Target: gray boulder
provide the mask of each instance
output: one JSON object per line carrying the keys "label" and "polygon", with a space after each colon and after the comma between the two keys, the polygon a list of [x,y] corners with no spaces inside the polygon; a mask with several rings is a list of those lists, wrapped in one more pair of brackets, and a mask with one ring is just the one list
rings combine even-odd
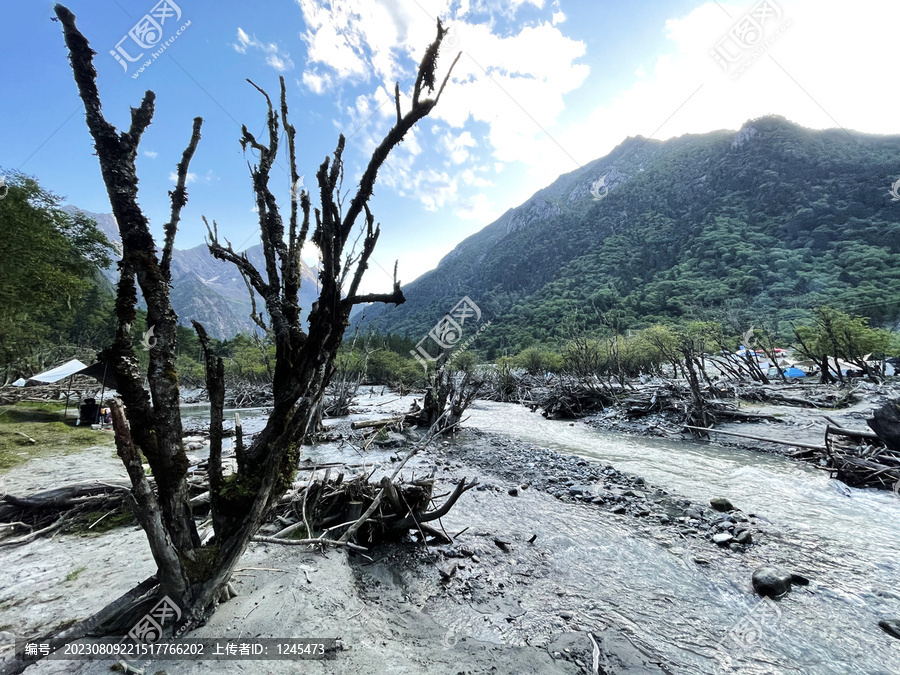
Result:
{"label": "gray boulder", "polygon": [[720,512],[726,512],[734,510],[734,506],[732,504],[728,499],[724,498],[715,498],[710,500],[710,504],[713,509]]}
{"label": "gray boulder", "polygon": [[791,590],[792,574],[774,566],[762,566],[753,571],[752,577],[752,584],[755,591],[761,596],[774,598],[782,595]]}

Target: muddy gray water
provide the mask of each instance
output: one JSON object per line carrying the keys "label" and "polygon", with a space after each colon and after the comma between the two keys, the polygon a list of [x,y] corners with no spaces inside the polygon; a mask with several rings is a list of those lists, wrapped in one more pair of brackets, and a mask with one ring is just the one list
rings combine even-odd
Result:
{"label": "muddy gray water", "polygon": [[[563,421],[549,421],[519,405],[478,402],[470,410],[467,426],[581,457],[643,476],[650,483],[701,504],[723,495],[744,511],[769,520],[773,532],[745,554],[718,556],[713,565],[703,566],[691,562],[692,545],[667,540],[639,523],[588,508],[569,505],[533,491],[511,499],[502,491],[469,492],[444,522],[448,529],[470,526],[472,533],[503,527],[517,542],[509,559],[498,560],[492,583],[507,579],[503,593],[489,600],[443,604],[434,619],[447,628],[448,645],[464,634],[493,642],[534,643],[539,635],[574,627],[597,631],[610,624],[622,629],[634,644],[675,673],[799,673],[888,675],[900,673],[900,643],[877,628],[879,619],[900,616],[900,581],[896,523],[900,522],[900,499],[889,493],[847,488],[812,467],[778,457],[702,443],[693,444],[625,436]],[[796,589],[775,604],[761,603],[749,587],[752,568],[765,563],[778,564],[812,578],[811,586]],[[360,398],[360,419],[403,410],[411,399],[368,395]],[[331,444],[312,451],[322,459],[349,459],[347,447],[338,450]],[[518,591],[510,570],[527,571],[528,588]],[[242,414],[246,433],[262,422],[250,411]],[[412,581],[410,590],[428,594],[434,587]],[[530,534],[538,534],[538,547],[523,545]],[[368,456],[368,461],[383,462],[389,451]]]}

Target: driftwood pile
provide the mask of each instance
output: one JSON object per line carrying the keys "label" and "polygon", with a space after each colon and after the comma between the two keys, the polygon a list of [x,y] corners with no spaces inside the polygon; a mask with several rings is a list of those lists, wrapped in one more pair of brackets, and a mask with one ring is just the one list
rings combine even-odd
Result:
{"label": "driftwood pile", "polygon": [[826,430],[824,455],[834,477],[853,487],[871,487],[900,491],[900,403],[893,401],[875,411],[873,418],[867,421],[874,432],[848,430],[829,425]]}
{"label": "driftwood pile", "polygon": [[769,416],[739,411],[733,401],[724,398],[726,392],[707,386],[701,388],[702,399],[702,415],[698,417],[698,410],[690,389],[686,384],[670,381],[647,384],[633,384],[626,389],[617,384],[604,383],[595,378],[577,379],[558,378],[551,386],[534,391],[535,402],[531,404],[532,409],[542,408],[544,416],[553,419],[574,419],[598,412],[617,405],[627,419],[634,420],[653,414],[670,413],[682,423],[693,426],[698,419],[706,426],[717,421],[732,420],[751,421],[774,420]]}
{"label": "driftwood pile", "polygon": [[[409,481],[394,482],[395,475],[370,483],[371,466],[339,464],[314,464],[307,460],[298,467],[302,477],[281,500],[263,530],[272,536],[257,536],[256,541],[285,544],[331,544],[352,529],[351,535],[345,545],[354,549],[387,541],[397,541],[410,533],[440,543],[449,543],[449,536],[429,524],[445,515],[464,492],[475,486],[476,482],[460,481],[442,504],[434,508],[434,478],[429,476]],[[91,481],[68,485],[25,497],[0,494],[0,547],[25,544],[66,527],[90,530],[98,523],[111,516],[129,513],[128,495],[131,487],[127,483]],[[205,461],[192,467],[189,483],[192,494],[191,504],[194,517],[203,521],[198,528],[203,538],[210,537],[208,480],[207,465]],[[348,478],[343,471],[363,468],[364,473]],[[303,540],[291,537],[295,532],[303,535]],[[155,482],[150,476],[150,485],[155,491]]]}
{"label": "driftwood pile", "polygon": [[28,543],[40,537],[47,536],[64,527],[78,525],[90,530],[108,516],[125,511],[124,499],[131,486],[125,483],[107,483],[93,481],[72,484],[22,498],[11,495],[0,495],[0,547],[18,545]]}
{"label": "driftwood pile", "polygon": [[532,392],[534,399],[532,409],[539,406],[543,411],[543,415],[549,419],[570,419],[582,417],[592,413],[599,412],[620,401],[622,390],[616,391],[613,387],[595,379],[579,379],[557,378],[551,387],[543,387]]}
{"label": "driftwood pile", "polygon": [[[299,533],[303,538],[295,541],[309,543],[324,542],[325,537],[335,541],[359,522],[352,535],[356,544],[367,546],[402,539],[412,532],[424,541],[431,539],[433,543],[451,543],[449,535],[429,524],[445,515],[464,492],[474,487],[476,483],[459,482],[441,506],[432,509],[434,481],[433,476],[396,484],[386,475],[377,483],[370,483],[365,474],[345,481],[342,473],[333,478],[329,470],[322,479],[313,480],[305,487],[288,494],[283,500],[278,510],[277,521],[285,526],[270,536],[260,536],[255,539],[262,542],[293,543],[285,537]],[[359,523],[365,513],[367,518]]]}
{"label": "driftwood pile", "polygon": [[271,406],[274,401],[271,384],[267,385],[244,383],[242,384],[236,384],[228,387],[225,400],[225,406],[231,408],[238,408]]}
{"label": "driftwood pile", "polygon": [[0,405],[10,405],[24,401],[44,402],[49,401],[64,401],[68,393],[73,404],[81,399],[83,391],[89,396],[100,393],[100,386],[95,379],[85,376],[76,376],[70,379],[68,378],[52,384],[32,385],[21,387],[6,386],[0,389]]}
{"label": "driftwood pile", "polygon": [[858,388],[840,387],[825,387],[805,385],[790,386],[780,385],[765,385],[754,384],[735,387],[736,396],[744,401],[761,402],[797,407],[810,408],[840,408],[852,405],[859,401]]}

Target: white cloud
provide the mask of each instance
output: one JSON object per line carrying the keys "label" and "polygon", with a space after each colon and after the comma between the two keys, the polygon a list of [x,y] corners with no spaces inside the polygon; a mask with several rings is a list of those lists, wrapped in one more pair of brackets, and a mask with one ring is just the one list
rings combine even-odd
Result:
{"label": "white cloud", "polygon": [[237,53],[246,54],[249,47],[261,50],[266,56],[266,64],[279,72],[284,72],[295,67],[289,53],[281,51],[276,43],[264,43],[260,41],[254,36],[250,36],[242,29],[238,26],[237,33],[237,42],[232,44]]}
{"label": "white cloud", "polygon": [[489,223],[493,221],[502,214],[505,208],[499,208],[483,193],[478,193],[462,201],[458,207],[454,209],[454,215],[461,219],[475,222],[481,225]]}
{"label": "white cloud", "polygon": [[[489,183],[461,173],[472,160],[484,163],[487,154],[499,162],[523,162],[539,171],[548,156],[559,151],[546,146],[546,136],[534,122],[551,129],[565,109],[564,95],[582,85],[589,74],[589,67],[578,62],[585,54],[585,44],[565,36],[550,20],[551,8],[546,17],[502,34],[495,32],[495,22],[484,23],[485,6],[472,13],[470,3],[455,4],[450,0],[422,0],[415,4],[400,0],[334,0],[326,4],[313,0],[296,0],[303,13],[305,28],[301,36],[308,46],[308,58],[301,81],[312,92],[323,93],[343,84],[371,83],[373,93],[356,97],[351,105],[344,106],[361,152],[373,150],[395,115],[393,83],[407,81],[435,30],[432,16],[443,16],[451,30],[439,67],[438,82],[444,78],[454,52],[465,50],[441,103],[429,117],[434,121],[443,121],[437,147],[446,157],[445,172],[415,166],[416,147],[408,140],[391,156],[379,179],[402,195],[413,196],[432,211],[457,202],[460,188],[468,190],[488,187]],[[544,0],[497,0],[489,4],[491,12],[512,16],[523,4],[542,9]],[[401,91],[401,108],[408,110],[410,83]],[[468,126],[480,122],[477,138]]]}
{"label": "white cloud", "polygon": [[142,153],[143,155],[152,159],[156,159],[158,156],[158,152],[154,151],[144,150]]}
{"label": "white cloud", "polygon": [[[892,33],[900,21],[900,4],[890,0],[868,0],[849,9],[833,0],[778,0],[784,15],[764,25],[764,37],[774,41],[737,79],[733,68],[727,74],[710,53],[738,19],[745,15],[752,5],[708,3],[666,23],[667,39],[661,55],[641,66],[634,82],[609,101],[585,108],[591,111],[555,135],[558,141],[581,163],[603,156],[628,136],[642,135],[662,140],[689,133],[703,133],[717,129],[737,129],[747,120],[774,113],[804,126],[816,129],[842,127],[874,133],[897,133],[895,93],[885,82],[881,64],[894,62]],[[544,185],[563,172],[574,168],[571,161],[557,148],[557,160],[547,164]],[[837,37],[841,47],[836,50],[834,40],[825,36]]]}
{"label": "white cloud", "polygon": [[476,147],[476,141],[470,132],[466,131],[461,134],[457,134],[450,130],[442,138],[442,144],[447,156],[452,164],[457,165],[462,164],[468,160],[470,156],[469,148]]}

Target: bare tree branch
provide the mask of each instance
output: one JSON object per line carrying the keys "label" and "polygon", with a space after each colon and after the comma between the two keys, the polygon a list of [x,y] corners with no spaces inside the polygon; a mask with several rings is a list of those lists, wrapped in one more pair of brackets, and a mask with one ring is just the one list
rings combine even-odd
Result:
{"label": "bare tree branch", "polygon": [[193,129],[190,141],[183,154],[182,159],[177,166],[177,183],[175,189],[169,193],[172,205],[170,220],[164,227],[165,237],[160,266],[166,281],[171,281],[170,267],[174,241],[183,208],[187,201],[187,193],[185,187],[187,179],[189,166],[200,139],[200,132],[203,121],[201,117],[195,117],[193,124]]}
{"label": "bare tree branch", "polygon": [[[357,218],[372,195],[377,174],[392,148],[401,142],[407,132],[420,120],[429,114],[438,101],[429,99],[419,100],[423,83],[430,91],[434,89],[436,60],[439,48],[446,32],[438,19],[436,40],[428,47],[419,67],[410,111],[397,122],[374,152],[360,181],[359,187],[341,224],[341,247],[346,240]],[[453,68],[458,60],[458,55],[445,78],[444,85],[448,81]]]}
{"label": "bare tree branch", "polygon": [[246,277],[257,291],[264,296],[268,294],[269,290],[262,277],[244,253],[240,254],[235,253],[229,241],[227,248],[222,246],[218,240],[217,228],[215,222],[210,226],[205,216],[201,218],[206,225],[208,233],[207,245],[212,255],[221,260],[232,262]]}

